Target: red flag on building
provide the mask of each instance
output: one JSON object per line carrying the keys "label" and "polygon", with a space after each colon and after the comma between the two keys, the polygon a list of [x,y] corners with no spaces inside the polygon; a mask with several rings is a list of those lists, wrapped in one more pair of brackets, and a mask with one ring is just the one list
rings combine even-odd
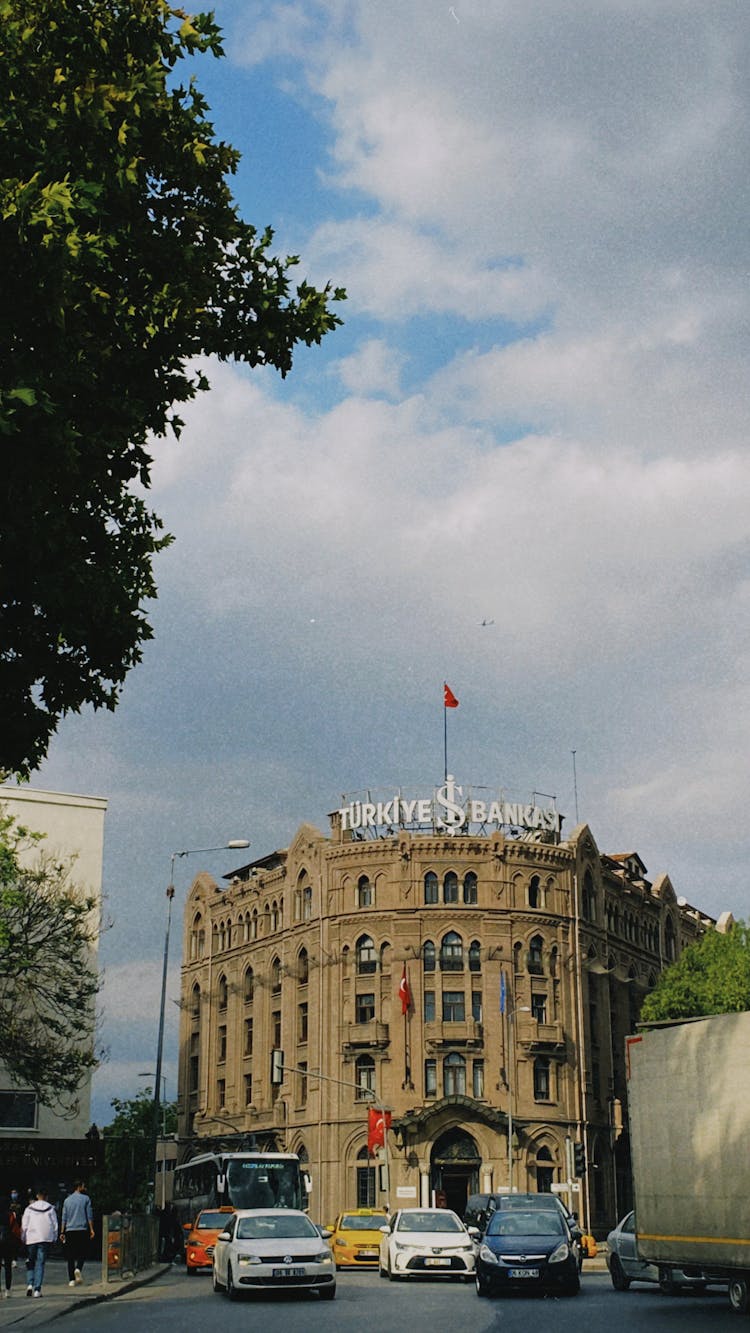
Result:
{"label": "red flag on building", "polygon": [[402,1010],[402,1014],[406,1015],[411,1005],[411,994],[405,964],[403,966],[402,976],[399,987],[399,995],[401,1000]]}
{"label": "red flag on building", "polygon": [[372,1156],[377,1148],[384,1147],[384,1140],[385,1132],[390,1129],[392,1116],[391,1112],[371,1107],[368,1111],[368,1154]]}
{"label": "red flag on building", "polygon": [[448,684],[444,682],[444,708],[455,708],[459,706],[459,702],[453,693]]}

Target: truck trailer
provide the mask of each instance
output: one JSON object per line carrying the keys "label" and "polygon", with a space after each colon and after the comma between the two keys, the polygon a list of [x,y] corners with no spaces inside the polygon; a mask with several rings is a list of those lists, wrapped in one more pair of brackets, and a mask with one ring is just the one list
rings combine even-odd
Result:
{"label": "truck trailer", "polygon": [[638,1254],[658,1267],[667,1287],[671,1270],[700,1271],[707,1281],[728,1284],[730,1303],[740,1313],[750,1312],[750,1011],[653,1026],[626,1039],[628,1101]]}

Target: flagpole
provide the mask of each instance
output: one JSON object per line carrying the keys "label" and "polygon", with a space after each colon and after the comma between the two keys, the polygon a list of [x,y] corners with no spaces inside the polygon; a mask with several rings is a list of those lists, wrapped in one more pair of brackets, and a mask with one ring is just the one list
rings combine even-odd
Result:
{"label": "flagpole", "polygon": [[447,782],[448,769],[447,750],[447,706],[444,699],[444,782]]}

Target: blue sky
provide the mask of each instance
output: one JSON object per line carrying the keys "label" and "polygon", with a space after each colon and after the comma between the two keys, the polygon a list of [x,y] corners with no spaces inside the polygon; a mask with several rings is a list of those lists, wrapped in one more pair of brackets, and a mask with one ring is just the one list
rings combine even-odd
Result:
{"label": "blue sky", "polygon": [[[580,812],[605,852],[639,851],[652,876],[668,871],[678,893],[707,912],[747,916],[748,626],[748,11],[744,0],[631,0],[527,1],[332,0],[283,4],[218,2],[228,58],[196,63],[218,132],[244,154],[234,189],[244,217],[275,227],[278,251],[301,254],[300,275],[347,286],[343,328],[298,358],[290,377],[209,365],[212,392],[190,408],[181,442],[156,442],[152,500],[177,542],[158,558],[154,635],[115,715],[71,717],[61,729],[33,785],[107,796],[105,885],[112,928],[103,939],[105,1063],[96,1078],[96,1119],[107,1121],[109,1097],[134,1095],[152,1064],[170,853],[248,836],[257,856],[286,844],[303,819],[324,826],[341,793],[372,786],[431,785],[442,777],[442,681],[447,678],[461,702],[451,721],[452,764],[460,781],[555,794],[569,829],[575,819],[571,751],[576,750]],[[178,862],[178,905],[195,871],[232,869],[230,854]],[[168,1093],[176,1091],[176,1006],[169,1002]],[[177,997],[179,936],[176,931],[169,991]]]}

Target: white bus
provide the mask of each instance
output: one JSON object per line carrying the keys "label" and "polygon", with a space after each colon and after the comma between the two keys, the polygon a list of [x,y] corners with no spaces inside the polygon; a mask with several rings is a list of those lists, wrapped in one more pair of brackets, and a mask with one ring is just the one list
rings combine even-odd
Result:
{"label": "white bus", "polygon": [[287,1207],[307,1210],[310,1182],[297,1155],[292,1153],[252,1151],[217,1151],[202,1154],[176,1168],[174,1175],[173,1202],[181,1225],[192,1221],[200,1210],[229,1206],[240,1209],[248,1208]]}

